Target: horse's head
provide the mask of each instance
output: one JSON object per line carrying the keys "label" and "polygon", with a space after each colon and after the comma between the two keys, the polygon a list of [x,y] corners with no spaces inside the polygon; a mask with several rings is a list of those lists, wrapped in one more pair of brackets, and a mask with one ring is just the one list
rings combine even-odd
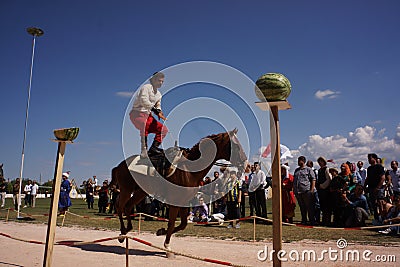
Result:
{"label": "horse's head", "polygon": [[228,132],[229,137],[230,141],[230,158],[228,159],[232,164],[238,168],[238,173],[240,176],[243,172],[247,161],[247,157],[236,135],[238,131],[236,128],[233,130]]}

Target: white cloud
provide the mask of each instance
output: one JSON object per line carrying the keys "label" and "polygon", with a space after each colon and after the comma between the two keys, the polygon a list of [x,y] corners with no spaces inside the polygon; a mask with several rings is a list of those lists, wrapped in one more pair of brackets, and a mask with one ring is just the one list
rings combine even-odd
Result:
{"label": "white cloud", "polygon": [[400,142],[396,143],[396,138],[400,139],[400,124],[397,128],[397,134],[392,140],[386,136],[382,136],[383,130],[378,131],[374,127],[368,126],[356,128],[354,132],[349,132],[348,136],[342,136],[338,135],[334,136],[322,137],[318,135],[314,135],[310,136],[308,141],[299,147],[299,153],[314,161],[320,156],[324,156],[328,159],[333,159],[338,164],[348,161],[355,162],[359,160],[366,162],[368,153],[375,153],[379,156],[387,159],[386,163],[399,157],[400,146]]}
{"label": "white cloud", "polygon": [[349,133],[345,136],[337,135],[323,137],[319,135],[313,135],[309,136],[307,142],[301,145],[297,150],[291,149],[293,159],[289,159],[288,162],[292,173],[297,166],[297,160],[298,156],[303,155],[309,160],[313,160],[315,164],[314,167],[319,168],[316,162],[316,159],[321,156],[325,157],[327,159],[333,159],[335,163],[339,165],[345,161],[355,162],[359,160],[364,161],[364,166],[368,166],[367,157],[367,153],[375,153],[379,156],[386,159],[385,163],[387,168],[390,168],[389,164],[391,160],[399,160],[400,154],[400,124],[398,124],[394,138],[383,137],[384,129],[377,130],[376,128],[369,126],[360,127]]}
{"label": "white cloud", "polygon": [[394,140],[396,144],[400,145],[400,124],[399,124],[396,129],[396,132]]}
{"label": "white cloud", "polygon": [[340,94],[340,92],[338,91],[333,91],[328,89],[326,90],[319,90],[315,93],[315,97],[318,99],[322,100],[326,98],[331,99],[337,98]]}
{"label": "white cloud", "polygon": [[127,98],[131,98],[133,96],[133,92],[121,91],[120,91],[116,93],[117,96]]}

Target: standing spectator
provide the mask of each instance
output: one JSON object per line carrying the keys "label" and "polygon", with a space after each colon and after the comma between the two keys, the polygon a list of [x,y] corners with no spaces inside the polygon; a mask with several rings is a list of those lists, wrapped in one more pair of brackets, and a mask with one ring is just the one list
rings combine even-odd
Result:
{"label": "standing spectator", "polygon": [[327,166],[327,160],[323,157],[318,157],[317,161],[320,167],[318,173],[316,185],[319,199],[320,203],[320,207],[322,214],[322,226],[329,226],[331,223],[331,216],[332,212],[331,208],[330,189],[330,185],[332,178],[331,174],[329,173],[329,169]]}
{"label": "standing spectator", "polygon": [[249,200],[250,216],[254,216],[254,212],[256,204],[256,200],[255,193],[254,191],[250,190],[250,185],[252,180],[255,173],[255,170],[254,165],[251,165],[250,168],[250,172],[248,180],[248,190]]}
{"label": "standing spectator", "polygon": [[222,175],[220,176],[218,171],[214,172],[214,176],[213,197],[215,200],[213,203],[213,213],[215,214],[220,213],[226,215],[226,200],[224,196],[223,197],[224,192],[223,187],[224,186],[223,173],[226,169],[220,168]]}
{"label": "standing spectator", "polygon": [[380,164],[378,164],[378,156],[374,153],[370,153],[372,154],[368,154],[368,160],[370,165],[367,169],[367,177],[365,181],[365,186],[367,187],[367,191],[369,200],[369,205],[374,215],[374,219],[377,220],[379,219],[379,216],[377,208],[377,202],[378,198],[383,198],[383,192],[382,187],[385,180],[385,172],[383,166]]}
{"label": "standing spectator", "polygon": [[218,171],[214,171],[213,176],[213,183],[210,189],[210,201],[213,213],[217,213],[215,211],[216,201],[218,198],[217,193],[219,180],[219,173]]}
{"label": "standing spectator", "polygon": [[340,168],[341,172],[340,171],[339,175],[342,176],[346,183],[346,188],[345,188],[348,194],[355,188],[355,184],[353,179],[352,181],[352,178],[350,168],[348,163],[343,163]]}
{"label": "standing spectator", "polygon": [[39,186],[38,186],[36,181],[33,181],[33,183],[31,189],[31,199],[32,207],[35,208],[36,200],[37,193],[39,188]]}
{"label": "standing spectator", "polygon": [[[302,224],[306,224],[315,225],[315,200],[314,193],[316,182],[316,178],[314,173],[311,168],[306,166],[306,159],[303,155],[298,158],[298,166],[294,173],[294,192],[298,202],[300,208],[301,214],[301,220]],[[309,220],[307,222],[307,214]]]}
{"label": "standing spectator", "polygon": [[363,167],[364,163],[362,161],[358,161],[357,163],[358,171],[356,171],[356,175],[358,183],[364,186],[365,181],[367,176],[367,170]]}
{"label": "standing spectator", "polygon": [[98,187],[98,181],[97,176],[93,176],[93,180],[92,183],[96,189],[97,185]]}
{"label": "standing spectator", "polygon": [[[237,220],[235,225],[236,228],[240,228],[240,223],[237,219],[240,219],[240,212],[241,196],[242,192],[240,187],[240,183],[236,176],[236,170],[231,170],[229,173],[230,176],[228,182],[228,186],[231,190],[227,193],[226,197],[227,215],[227,219],[230,220]],[[231,221],[227,227],[232,229],[233,225],[233,221]]]}
{"label": "standing spectator", "polygon": [[343,194],[347,194],[347,182],[344,176],[345,172],[345,165],[347,164],[342,164],[341,169],[342,169],[341,173],[335,168],[330,168],[330,172],[333,178],[330,184],[331,200],[332,204],[333,220],[333,225],[336,227],[344,227],[344,209],[346,204],[343,198]]}
{"label": "standing spectator", "polygon": [[249,185],[249,192],[254,192],[255,194],[255,206],[256,214],[258,217],[267,218],[266,196],[265,195],[265,187],[267,184],[266,178],[266,174],[261,169],[259,162],[255,162],[254,167],[255,171],[252,177],[251,183]]}
{"label": "standing spectator", "polygon": [[289,172],[289,166],[285,165],[281,165],[282,187],[282,221],[288,223],[293,223],[293,218],[295,215],[295,209],[296,205],[295,198],[293,191],[293,185],[294,177]]}
{"label": "standing spectator", "polygon": [[241,199],[241,203],[240,207],[241,213],[241,218],[247,217],[246,216],[246,197],[248,194],[249,181],[250,169],[250,164],[246,164],[248,165],[245,168],[245,170],[240,180],[241,180],[241,192],[242,190]]}
{"label": "standing spectator", "polygon": [[7,184],[4,178],[5,177],[0,177],[0,196],[1,204],[1,208],[4,208],[5,206],[5,202],[6,192]]}
{"label": "standing spectator", "polygon": [[[314,193],[313,191],[314,196],[315,206],[315,224],[319,224],[320,222],[320,213],[321,213],[319,196],[318,193],[317,189],[316,187]],[[318,172],[317,171],[314,167],[313,165],[313,161],[309,160],[308,160],[306,164],[306,166],[310,167],[314,173],[315,176],[318,181],[317,176]],[[316,182],[317,184],[317,181]]]}
{"label": "standing spectator", "polygon": [[31,193],[32,181],[30,180],[27,181],[29,182],[25,185],[24,189],[25,197],[25,204],[23,208],[25,208],[29,206],[31,206]]}
{"label": "standing spectator", "polygon": [[62,178],[63,180],[61,184],[60,196],[58,206],[60,210],[60,212],[59,214],[63,216],[70,206],[72,205],[69,194],[71,190],[71,185],[69,179],[68,181],[69,175],[67,172],[62,174]]}
{"label": "standing spectator", "polygon": [[4,178],[3,164],[3,162],[0,166],[0,178]]}
{"label": "standing spectator", "polygon": [[116,204],[117,197],[118,197],[120,193],[120,188],[119,190],[118,185],[112,185],[111,189],[110,187],[111,192],[111,196],[110,205],[109,214],[117,213],[116,210],[115,204]]}
{"label": "standing spectator", "polygon": [[19,210],[18,209],[21,204],[21,200],[19,192],[20,188],[20,178],[16,178],[16,180],[13,186],[13,201],[15,209],[15,210]]}
{"label": "standing spectator", "polygon": [[400,195],[400,170],[398,167],[398,161],[395,161],[395,160],[391,162],[391,169],[389,172],[390,177],[389,184],[391,184],[394,195]]}
{"label": "standing spectator", "polygon": [[86,184],[85,190],[86,192],[86,200],[88,207],[88,209],[93,209],[94,199],[94,192],[93,181],[90,177],[88,181]]}
{"label": "standing spectator", "polygon": [[106,213],[106,209],[108,202],[108,187],[107,182],[103,182],[103,184],[98,193],[99,195],[98,208],[99,206],[99,213]]}
{"label": "standing spectator", "polygon": [[353,192],[358,181],[356,173],[356,168],[355,164],[348,161],[345,163],[348,165],[349,169],[349,192]]}

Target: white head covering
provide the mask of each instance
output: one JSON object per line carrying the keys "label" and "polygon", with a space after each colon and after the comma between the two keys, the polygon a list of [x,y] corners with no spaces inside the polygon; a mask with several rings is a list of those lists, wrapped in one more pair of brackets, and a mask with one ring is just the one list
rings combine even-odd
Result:
{"label": "white head covering", "polygon": [[66,173],[62,173],[62,176],[66,176],[64,177],[69,178],[69,173],[65,172]]}

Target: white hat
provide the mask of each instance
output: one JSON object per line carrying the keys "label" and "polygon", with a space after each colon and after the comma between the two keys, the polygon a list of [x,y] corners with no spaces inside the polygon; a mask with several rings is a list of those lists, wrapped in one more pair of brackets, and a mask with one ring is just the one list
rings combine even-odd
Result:
{"label": "white hat", "polygon": [[66,176],[65,177],[69,178],[69,173],[65,172],[66,173],[62,173],[62,176]]}
{"label": "white hat", "polygon": [[280,166],[284,168],[288,171],[290,170],[290,167],[284,164],[283,164]]}

